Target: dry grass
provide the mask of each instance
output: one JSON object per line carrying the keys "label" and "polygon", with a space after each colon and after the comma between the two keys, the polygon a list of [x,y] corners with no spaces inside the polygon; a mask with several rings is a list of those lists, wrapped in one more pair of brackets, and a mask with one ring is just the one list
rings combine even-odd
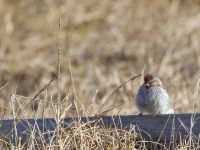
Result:
{"label": "dry grass", "polygon": [[[199,90],[198,83],[200,71],[200,33],[199,29],[200,25],[200,0],[191,1],[183,0],[165,0],[167,1],[155,0],[150,1],[142,0],[127,0],[123,1],[109,0],[87,0],[83,1],[79,0],[43,0],[28,0],[0,0],[0,78],[0,86],[7,85],[0,89],[1,118],[13,118],[13,108],[17,117],[51,117],[56,115],[52,108],[59,98],[57,88],[56,80],[51,83],[48,87],[41,91],[44,86],[58,74],[58,67],[57,58],[59,46],[61,49],[61,58],[60,62],[61,68],[60,88],[61,100],[60,105],[64,116],[85,115],[94,115],[97,109],[102,105],[113,90],[122,83],[134,75],[140,74],[143,70],[152,72],[158,75],[163,81],[170,95],[171,100],[171,104],[177,113],[186,113],[200,110],[199,99]],[[119,114],[139,114],[131,97],[136,93],[141,80],[134,80],[133,82],[129,82],[112,97],[101,111],[107,110],[119,105],[121,106],[105,113],[110,115]],[[73,105],[68,111],[64,111],[69,105]],[[37,94],[36,100],[31,99]],[[61,25],[59,28],[59,20],[61,20]]]}
{"label": "dry grass", "polygon": [[[148,141],[141,137],[141,132],[143,131],[138,132],[137,127],[133,125],[125,129],[127,130],[120,129],[121,124],[117,121],[112,118],[111,124],[108,124],[97,118],[86,118],[88,121],[84,123],[77,118],[74,118],[73,122],[66,124],[64,123],[63,118],[59,118],[58,126],[55,131],[51,130],[51,127],[47,127],[45,123],[43,129],[41,122],[38,124],[32,120],[33,121],[30,126],[28,119],[26,124],[23,120],[23,126],[27,129],[23,132],[24,138],[19,137],[19,136],[15,138],[15,144],[11,143],[13,140],[13,136],[10,135],[8,139],[2,136],[1,135],[0,142],[0,148],[3,149],[71,149],[100,149],[104,150],[115,149],[123,149],[127,150],[132,149],[149,149],[160,150],[175,149],[179,150],[188,149],[200,149],[199,140],[194,135],[190,140],[186,140],[182,136],[182,140],[180,142],[176,141],[172,136],[170,142],[166,142],[156,139]],[[112,126],[117,126],[113,129]],[[16,127],[13,132],[16,132]],[[41,130],[38,128],[42,126]]]}

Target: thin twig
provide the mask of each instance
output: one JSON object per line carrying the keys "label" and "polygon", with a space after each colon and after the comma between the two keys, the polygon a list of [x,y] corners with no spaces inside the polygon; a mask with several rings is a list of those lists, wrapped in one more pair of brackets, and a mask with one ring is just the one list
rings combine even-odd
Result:
{"label": "thin twig", "polygon": [[52,78],[43,88],[39,90],[39,92],[30,100],[33,100],[37,98],[45,89],[49,87],[51,83],[56,79],[54,78]]}
{"label": "thin twig", "polygon": [[98,115],[102,115],[118,107],[122,105],[123,104],[120,104],[116,106],[111,108],[111,109],[106,110],[100,113],[96,114],[96,115],[100,116]]}
{"label": "thin twig", "polygon": [[[60,94],[61,96],[60,92],[61,78],[61,51],[62,53],[61,44],[61,39],[59,39],[58,48],[58,59],[57,57],[58,61],[57,59],[58,67],[58,78],[57,85],[58,99],[58,103],[60,103],[61,99],[61,98]],[[59,30],[61,30],[61,19],[59,19]]]}
{"label": "thin twig", "polygon": [[78,118],[79,118],[80,115],[79,114],[77,103],[78,102],[79,104],[79,98],[78,98],[75,86],[72,72],[71,66],[71,62],[69,59],[69,67],[70,77],[71,81],[74,94],[75,98],[73,100],[73,107],[75,107]]}
{"label": "thin twig", "polygon": [[117,91],[127,83],[130,81],[131,81],[141,76],[141,74],[136,76],[135,76],[129,79],[123,83],[113,91],[110,95],[101,106],[97,111],[96,114],[99,112],[108,101]]}
{"label": "thin twig", "polygon": [[0,86],[0,90],[1,90],[6,87],[9,83],[4,84],[1,88]]}

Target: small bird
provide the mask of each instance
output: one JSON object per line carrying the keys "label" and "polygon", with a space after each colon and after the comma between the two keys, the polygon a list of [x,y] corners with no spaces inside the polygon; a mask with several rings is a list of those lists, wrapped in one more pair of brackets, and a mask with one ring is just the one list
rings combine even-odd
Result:
{"label": "small bird", "polygon": [[158,77],[156,77],[151,74],[146,74],[144,77],[144,82],[140,87],[135,97],[135,101],[136,105],[140,112],[140,115],[147,114],[155,116],[161,114],[170,114],[174,113],[174,110],[169,107],[169,98],[168,94],[163,86],[162,82],[161,81]]}

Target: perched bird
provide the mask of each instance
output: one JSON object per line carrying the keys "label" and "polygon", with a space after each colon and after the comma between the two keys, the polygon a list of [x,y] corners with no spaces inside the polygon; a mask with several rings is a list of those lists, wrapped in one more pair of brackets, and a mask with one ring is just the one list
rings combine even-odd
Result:
{"label": "perched bird", "polygon": [[148,74],[144,76],[144,82],[140,87],[135,97],[135,101],[136,105],[140,112],[140,115],[145,114],[155,115],[164,114],[169,114],[174,113],[174,110],[169,108],[169,98],[168,94],[163,86],[162,82],[161,81],[158,77],[154,77],[152,74]]}

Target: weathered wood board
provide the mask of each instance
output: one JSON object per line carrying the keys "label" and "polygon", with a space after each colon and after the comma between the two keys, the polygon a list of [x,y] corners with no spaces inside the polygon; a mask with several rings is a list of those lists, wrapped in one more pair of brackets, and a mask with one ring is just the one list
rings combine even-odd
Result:
{"label": "weathered wood board", "polygon": [[[180,114],[162,115],[154,117],[146,115],[142,116],[128,115],[130,116],[104,116],[100,117],[101,121],[104,125],[104,127],[109,128],[113,128],[118,127],[116,128],[128,130],[132,127],[141,134],[144,139],[149,140],[154,140],[162,142],[179,141],[179,138],[190,138],[190,137],[198,139],[200,135],[200,112],[195,114]],[[29,136],[25,136],[31,131],[35,130],[34,131],[49,137],[53,135],[56,125],[55,119],[51,118],[45,118],[41,119],[30,119],[8,120],[0,120],[0,137],[5,137],[11,141],[15,142],[16,137],[22,137],[23,142]],[[65,127],[75,120],[75,118],[66,118],[63,121]],[[81,122],[86,122],[89,120],[93,120],[97,117],[83,117],[80,118]]]}

